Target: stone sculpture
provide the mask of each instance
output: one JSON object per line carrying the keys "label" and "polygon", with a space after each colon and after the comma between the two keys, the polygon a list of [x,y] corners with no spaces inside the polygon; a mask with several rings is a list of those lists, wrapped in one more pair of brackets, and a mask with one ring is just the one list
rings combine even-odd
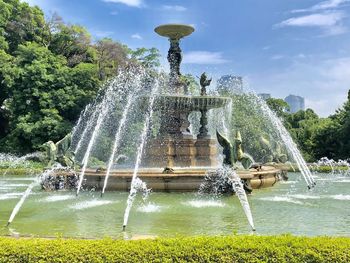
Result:
{"label": "stone sculpture", "polygon": [[249,169],[252,165],[254,162],[253,158],[248,154],[243,152],[241,135],[239,131],[236,132],[235,140],[235,144],[233,147],[229,140],[222,135],[217,131],[217,137],[219,144],[223,147],[223,151],[224,157],[223,164],[226,165],[230,166],[234,168],[239,168],[239,162],[243,167],[245,169]]}
{"label": "stone sculpture", "polygon": [[74,167],[74,154],[70,151],[71,139],[71,133],[69,133],[62,139],[56,143],[52,142],[54,141],[49,141],[43,144],[43,145],[46,150],[46,158],[48,162],[47,166],[50,167],[56,162],[60,164],[65,167]]}
{"label": "stone sculpture", "polygon": [[207,95],[206,88],[208,86],[211,84],[212,79],[208,79],[206,74],[205,72],[201,74],[200,80],[201,92],[201,96],[203,96]]}
{"label": "stone sculpture", "polygon": [[262,151],[264,156],[263,157],[263,161],[266,163],[276,162],[277,163],[286,163],[288,160],[287,154],[284,153],[282,146],[280,142],[274,142],[274,140],[269,140],[262,136],[261,136],[259,140],[263,150]]}

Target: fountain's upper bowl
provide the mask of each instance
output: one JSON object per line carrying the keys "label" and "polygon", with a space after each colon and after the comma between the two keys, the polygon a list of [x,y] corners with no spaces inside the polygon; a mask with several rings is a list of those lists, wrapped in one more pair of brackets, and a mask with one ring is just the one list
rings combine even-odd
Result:
{"label": "fountain's upper bowl", "polygon": [[155,28],[155,32],[161,36],[167,37],[171,39],[179,39],[189,35],[194,32],[195,29],[192,26],[183,24],[164,24],[166,25],[161,25]]}
{"label": "fountain's upper bowl", "polygon": [[227,97],[203,96],[196,96],[174,95],[162,95],[156,97],[156,105],[162,109],[167,110],[171,110],[187,111],[189,112],[194,111],[211,110],[209,109],[221,108],[225,106],[231,102],[231,98]]}

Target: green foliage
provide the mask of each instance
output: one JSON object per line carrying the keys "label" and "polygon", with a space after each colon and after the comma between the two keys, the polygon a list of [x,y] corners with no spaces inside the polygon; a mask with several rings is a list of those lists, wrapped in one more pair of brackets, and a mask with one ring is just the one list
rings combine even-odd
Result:
{"label": "green foliage", "polygon": [[268,98],[266,101],[266,102],[270,109],[274,111],[277,115],[277,116],[281,117],[285,115],[285,112],[289,110],[290,107],[289,107],[288,103],[283,100],[284,99]]}
{"label": "green foliage", "polygon": [[117,73],[119,67],[125,66],[129,63],[138,63],[154,70],[159,64],[159,51],[154,48],[149,49],[139,48],[134,51],[121,44],[110,39],[103,39],[92,45],[90,34],[82,26],[65,24],[56,13],[46,22],[42,11],[37,7],[30,7],[27,3],[17,0],[0,0],[0,143],[1,151],[13,152],[23,154],[40,148],[41,144],[49,140],[57,141],[66,135],[72,128],[80,113],[89,102],[95,98],[102,82],[107,81]]}
{"label": "green foliage", "polygon": [[324,157],[335,159],[346,159],[350,157],[350,92],[349,90],[348,101],[341,108],[337,110],[335,114],[327,118],[320,118],[313,110],[309,109],[291,114],[285,113],[281,114],[280,110],[270,103],[268,103],[271,109],[277,113],[282,118],[287,129],[288,129],[294,140],[298,145],[307,161],[314,161]]}
{"label": "green foliage", "polygon": [[94,65],[90,65],[80,64],[71,70],[67,65],[66,59],[61,56],[56,56],[46,48],[34,43],[29,42],[24,45],[19,45],[12,67],[12,82],[7,86],[11,90],[10,97],[5,103],[10,115],[10,131],[6,138],[9,139],[8,148],[18,148],[22,152],[29,152],[37,148],[46,141],[50,139],[56,141],[71,130],[73,123],[81,110],[90,99],[95,96],[98,88],[98,82],[96,72]]}
{"label": "green foliage", "polygon": [[[8,46],[8,50],[10,54],[14,53],[19,45],[23,44],[29,41],[31,42],[44,43],[46,38],[48,37],[48,32],[45,28],[45,22],[44,15],[41,9],[37,7],[31,7],[26,3],[24,3],[18,0],[0,0],[0,5],[4,11],[4,15],[0,21],[0,25],[1,29],[5,34],[3,34]],[[1,16],[3,13],[1,11]]]}
{"label": "green foliage", "polygon": [[116,74],[117,71],[120,66],[124,66],[127,60],[127,56],[129,51],[125,46],[108,38],[103,39],[98,41],[95,46],[96,52],[96,58],[98,67],[99,75],[100,80],[104,80]]}
{"label": "green foliage", "polygon": [[100,240],[38,239],[24,239],[0,238],[0,262],[111,262],[282,262],[350,262],[350,238],[312,237],[295,237],[288,235],[282,236],[242,236],[220,237],[192,237],[165,239],[127,241],[107,239]]}
{"label": "green foliage", "polygon": [[89,33],[83,27],[76,25],[64,25],[63,23],[59,23],[57,27],[57,31],[52,37],[48,47],[53,53],[58,55],[62,55],[67,58],[68,66],[73,67],[78,64],[82,62],[93,62],[94,52],[92,48],[90,47],[91,43],[91,38]]}
{"label": "green foliage", "polygon": [[130,50],[129,53],[130,51],[131,60],[140,63],[147,68],[151,68],[150,69],[159,67],[160,66],[159,57],[160,59],[160,54],[158,49],[154,48],[146,49],[148,48],[138,48],[135,50]]}

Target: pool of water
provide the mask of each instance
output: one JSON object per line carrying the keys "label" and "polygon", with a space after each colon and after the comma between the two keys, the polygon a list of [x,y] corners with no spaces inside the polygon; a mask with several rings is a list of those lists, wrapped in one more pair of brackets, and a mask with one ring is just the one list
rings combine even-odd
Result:
{"label": "pool of water", "polygon": [[[141,197],[137,198],[130,215],[126,233],[122,232],[123,215],[125,210],[128,193],[124,192],[108,192],[101,198],[99,192],[83,192],[77,197],[73,191],[46,192],[36,187],[26,201],[9,228],[5,227],[12,210],[18,201],[22,193],[34,178],[5,175],[0,177],[0,235],[9,235],[14,234],[53,237],[57,236],[70,237],[98,238],[107,236],[115,238],[122,238],[141,235],[162,236],[191,235],[225,235],[234,233],[247,234],[252,233],[238,199],[234,196],[224,196],[217,198],[206,196],[200,196],[195,193],[151,193],[147,201],[143,201]],[[311,236],[320,235],[350,236],[350,177],[343,175],[317,174],[317,185],[315,189],[307,190],[305,183],[301,179],[301,174],[289,174],[290,180],[286,182],[281,182],[272,188],[260,190],[255,190],[249,198],[257,234],[267,235],[286,233]]]}

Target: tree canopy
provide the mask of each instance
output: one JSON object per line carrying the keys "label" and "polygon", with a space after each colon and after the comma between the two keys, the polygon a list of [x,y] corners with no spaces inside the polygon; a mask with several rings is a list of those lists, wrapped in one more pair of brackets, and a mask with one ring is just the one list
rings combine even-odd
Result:
{"label": "tree canopy", "polygon": [[149,49],[143,48],[132,50],[126,46],[111,39],[103,39],[93,42],[89,33],[83,26],[66,24],[56,13],[46,20],[42,11],[39,7],[31,7],[27,3],[16,0],[0,0],[0,135],[0,143],[1,151],[24,153],[36,150],[45,142],[49,140],[58,140],[71,130],[80,113],[89,102],[95,98],[103,83],[114,76],[119,68],[131,63],[139,63],[146,67],[154,68],[159,65],[159,51],[154,48]]}

